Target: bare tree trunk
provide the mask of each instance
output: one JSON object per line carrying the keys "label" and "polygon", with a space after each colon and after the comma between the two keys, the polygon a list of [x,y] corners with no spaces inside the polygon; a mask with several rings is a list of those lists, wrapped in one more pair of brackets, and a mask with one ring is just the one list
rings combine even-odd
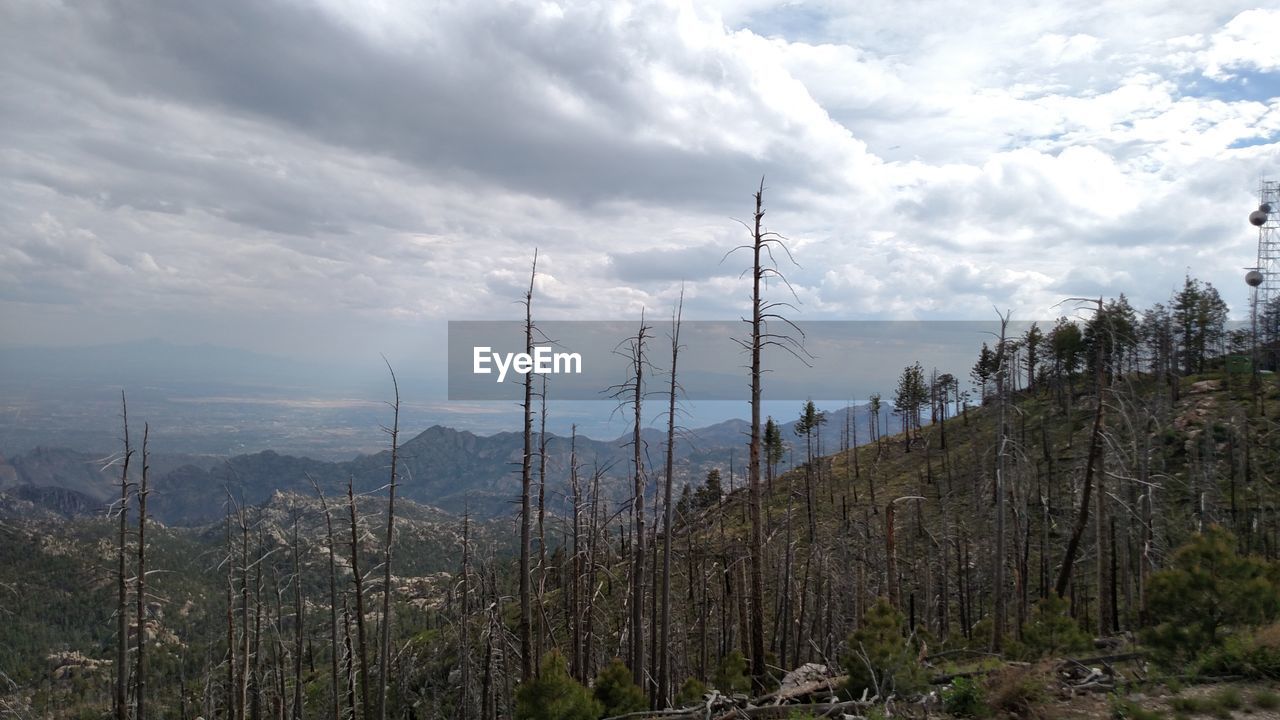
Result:
{"label": "bare tree trunk", "polygon": [[250,570],[248,560],[248,524],[243,507],[238,507],[238,517],[241,539],[241,656],[240,661],[238,711],[240,718],[245,718],[248,708],[250,675],[251,643],[252,636],[249,630],[249,574]]}
{"label": "bare tree trunk", "polygon": [[146,682],[147,678],[146,647],[146,518],[146,503],[148,494],[149,454],[149,424],[144,423],[144,435],[142,449],[142,466],[141,483],[137,492],[139,517],[138,524],[138,559],[136,589],[136,616],[137,645],[135,698],[136,708],[136,720],[146,720]]}
{"label": "bare tree trunk", "polygon": [[463,525],[463,540],[462,575],[460,585],[459,652],[460,674],[460,691],[459,714],[460,720],[470,720],[470,637],[468,625],[470,609],[469,602],[470,548],[469,543],[469,512],[464,512]]}
{"label": "bare tree trunk", "polygon": [[643,630],[645,581],[644,574],[646,537],[645,532],[644,498],[645,486],[642,439],[641,435],[642,425],[644,358],[644,346],[648,329],[642,317],[640,327],[636,334],[632,351],[632,385],[624,388],[632,397],[631,401],[633,413],[632,441],[633,451],[633,486],[632,509],[634,526],[631,600],[630,663],[634,682],[647,689],[648,685],[644,680],[645,657],[645,643]]}
{"label": "bare tree trunk", "polygon": [[293,521],[292,555],[295,610],[293,685],[293,703],[292,716],[293,720],[303,720],[302,668],[303,642],[305,623],[305,613],[302,586],[302,572],[299,535],[299,519],[296,513]]}
{"label": "bare tree trunk", "polygon": [[545,373],[541,378],[538,444],[538,482],[537,515],[538,553],[536,599],[537,611],[534,616],[535,662],[539,668],[542,664],[543,650],[547,630],[544,626],[543,617],[545,610],[546,561],[545,508],[547,439],[546,434],[546,397],[547,381]]}
{"label": "bare tree trunk", "polygon": [[118,593],[116,613],[117,617],[116,679],[114,705],[117,720],[126,720],[128,715],[126,682],[128,673],[127,666],[128,638],[127,584],[127,517],[129,490],[128,470],[133,451],[129,438],[127,414],[127,404],[123,390],[121,394],[124,435],[123,439],[124,447],[120,485],[120,497],[119,506],[116,511],[119,516],[117,587]]}
{"label": "bare tree trunk", "polygon": [[331,693],[330,713],[332,720],[340,720],[339,665],[339,653],[336,572],[335,543],[331,513],[324,495],[315,481],[309,477],[319,499],[325,520],[328,556],[329,602],[330,607]]}
{"label": "bare tree trunk", "polygon": [[363,578],[361,574],[359,562],[359,533],[356,503],[354,499],[352,480],[348,481],[348,498],[351,536],[350,549],[355,598],[356,612],[357,639],[360,667],[359,673],[360,699],[360,711],[352,717],[369,718],[369,666],[365,624],[364,595]]}
{"label": "bare tree trunk", "polygon": [[[521,474],[520,550],[519,577],[520,615],[519,627],[521,656],[521,682],[528,682],[534,674],[532,639],[532,603],[530,582],[531,528],[532,438],[532,391],[533,373],[527,373],[525,379],[523,409],[523,452]],[[533,355],[533,341],[532,300],[536,275],[537,253],[535,249],[529,287],[523,303],[526,311],[525,326],[525,353]]]}
{"label": "bare tree trunk", "polygon": [[764,603],[763,574],[763,532],[761,516],[760,468],[761,462],[761,412],[762,370],[761,357],[764,315],[762,296],[762,253],[765,243],[761,230],[761,221],[765,212],[762,205],[763,179],[755,196],[755,207],[752,236],[753,270],[750,385],[751,422],[748,479],[749,488],[750,540],[748,547],[750,569],[750,629],[751,667],[754,689],[758,692],[764,690],[766,671],[763,607]]}
{"label": "bare tree trunk", "polygon": [[344,592],[342,624],[344,636],[343,640],[345,668],[345,689],[347,700],[347,706],[351,708],[351,716],[352,720],[358,717],[355,680],[355,652],[352,641],[351,630],[350,608]]}
{"label": "bare tree trunk", "polygon": [[[1081,502],[1056,582],[1055,591],[1059,597],[1065,597],[1069,585],[1075,559],[1081,539],[1088,525],[1089,507],[1095,474],[1100,472],[1097,467],[1102,451],[1102,429],[1105,405],[1105,389],[1103,380],[1102,355],[1102,346],[1099,342],[1098,347],[1095,378],[1097,397],[1097,405],[1088,453]],[[1102,311],[1102,301],[1098,299],[1099,311]],[[1098,561],[1101,566],[1101,556]],[[1099,495],[1103,491],[1099,488]]]}
{"label": "bare tree trunk", "polygon": [[230,520],[229,515],[224,521],[224,530],[227,548],[227,555],[226,560],[227,566],[226,609],[227,635],[227,682],[225,702],[227,716],[233,720],[238,717],[236,712],[235,689],[237,685],[236,672],[237,661],[234,616],[234,581],[235,555],[230,528]]}
{"label": "bare tree trunk", "polygon": [[571,542],[572,558],[570,563],[569,604],[568,620],[569,626],[569,636],[572,647],[570,658],[572,676],[585,684],[585,679],[583,671],[582,620],[580,613],[582,585],[582,571],[581,522],[582,500],[576,450],[576,423],[571,428],[570,481],[572,497],[572,527]]}
{"label": "bare tree trunk", "polygon": [[379,720],[386,720],[387,710],[387,691],[391,660],[390,629],[392,618],[391,614],[392,578],[392,555],[394,539],[394,517],[395,495],[397,485],[398,443],[398,423],[400,407],[400,398],[396,376],[388,361],[387,365],[393,384],[394,395],[393,410],[393,425],[387,430],[391,440],[390,477],[388,488],[388,507],[385,537],[383,568],[384,572],[383,583],[381,640],[379,654],[379,687],[378,714]]}
{"label": "bare tree trunk", "polygon": [[664,476],[663,562],[662,581],[661,637],[653,652],[660,653],[657,687],[658,706],[669,707],[673,705],[671,674],[671,587],[671,552],[673,526],[672,494],[676,422],[675,417],[678,385],[677,378],[677,367],[680,345],[683,293],[682,289],[673,320],[670,378],[668,412],[667,443]]}
{"label": "bare tree trunk", "polygon": [[1008,368],[1009,362],[1006,334],[1008,315],[1001,315],[1001,330],[996,352],[997,356],[996,383],[999,406],[997,444],[996,494],[995,513],[995,548],[993,560],[993,590],[994,600],[991,651],[998,654],[1001,650],[1006,632],[1007,610],[1007,599],[1005,575],[1006,555],[1006,446],[1008,442],[1008,429],[1006,419],[1009,376]]}

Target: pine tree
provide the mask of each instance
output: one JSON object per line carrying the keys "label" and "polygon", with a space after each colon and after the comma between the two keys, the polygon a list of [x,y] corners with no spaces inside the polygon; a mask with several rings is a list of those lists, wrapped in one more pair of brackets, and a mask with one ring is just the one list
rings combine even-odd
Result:
{"label": "pine tree", "polygon": [[536,679],[522,683],[516,693],[516,704],[515,717],[519,720],[595,720],[603,715],[603,706],[593,698],[591,692],[580,684],[568,674],[565,658],[554,649],[546,658]]}
{"label": "pine tree", "polygon": [[648,708],[644,692],[632,679],[632,674],[620,658],[615,658],[601,672],[594,684],[594,696],[603,708],[603,712],[606,717],[644,710]]}
{"label": "pine tree", "polygon": [[1151,575],[1148,611],[1155,626],[1146,633],[1145,640],[1160,651],[1166,659],[1177,659],[1215,647],[1222,642],[1226,629],[1247,627],[1275,618],[1280,607],[1280,594],[1274,580],[1274,569],[1263,559],[1237,554],[1235,539],[1229,531],[1217,526],[1212,526],[1197,534],[1175,552],[1169,567]]}
{"label": "pine tree", "polygon": [[737,650],[732,650],[721,661],[713,679],[714,686],[723,694],[739,693],[748,691],[751,687],[751,680],[748,676],[746,658]]}
{"label": "pine tree", "polygon": [[925,686],[927,679],[917,659],[916,649],[903,632],[905,617],[882,596],[863,616],[861,626],[852,634],[847,643],[848,649],[842,659],[842,664],[849,677],[848,688],[855,698],[861,697],[865,689],[868,696],[888,697],[895,694],[906,695]]}

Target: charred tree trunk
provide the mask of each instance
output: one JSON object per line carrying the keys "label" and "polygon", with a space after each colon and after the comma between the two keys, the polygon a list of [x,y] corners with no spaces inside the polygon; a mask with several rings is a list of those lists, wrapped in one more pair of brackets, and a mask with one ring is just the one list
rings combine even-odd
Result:
{"label": "charred tree trunk", "polygon": [[354,587],[357,634],[357,644],[360,667],[359,671],[360,707],[358,715],[353,713],[353,717],[369,718],[369,664],[365,623],[364,594],[363,578],[360,569],[359,559],[360,549],[357,509],[353,491],[352,480],[348,481],[348,500],[350,515],[350,552]]}
{"label": "charred tree trunk", "polygon": [[320,502],[325,522],[327,544],[330,618],[330,633],[331,695],[330,710],[331,720],[340,720],[339,647],[339,630],[338,626],[335,540],[331,513],[324,495],[315,481],[311,480]]}
{"label": "charred tree trunk", "polygon": [[148,493],[149,453],[149,425],[144,422],[144,435],[142,449],[142,465],[141,482],[137,492],[138,504],[138,539],[136,596],[136,631],[137,637],[136,680],[135,690],[136,720],[146,720],[147,672],[146,639],[146,507]]}
{"label": "charred tree trunk", "polygon": [[127,414],[127,404],[123,390],[121,394],[122,406],[124,455],[122,459],[119,506],[116,510],[119,517],[119,525],[117,555],[117,641],[115,671],[116,671],[114,705],[117,720],[128,720],[127,691],[128,616],[127,601],[127,515],[130,484],[128,478],[129,466],[133,452],[129,438]]}
{"label": "charred tree trunk", "polygon": [[663,557],[661,615],[661,634],[659,643],[655,646],[654,651],[660,653],[657,687],[657,695],[660,708],[673,706],[671,674],[671,557],[673,525],[672,495],[676,424],[675,417],[678,386],[677,377],[677,365],[680,347],[680,335],[683,294],[683,289],[673,321],[668,413],[667,442],[664,477]]}
{"label": "charred tree trunk", "polygon": [[387,693],[391,659],[390,633],[393,589],[391,584],[394,535],[394,520],[395,496],[398,479],[398,425],[400,406],[400,398],[397,380],[389,362],[386,363],[393,383],[394,399],[392,406],[393,414],[393,425],[387,430],[391,441],[391,449],[388,494],[388,506],[384,548],[383,569],[382,623],[379,656],[379,687],[378,714],[379,720],[386,720],[387,710]]}
{"label": "charred tree trunk", "polygon": [[[519,625],[521,660],[521,682],[527,682],[532,679],[535,671],[532,654],[532,603],[530,582],[531,528],[532,440],[532,391],[533,373],[526,373],[524,386],[523,411],[523,450],[521,474],[520,549],[519,576],[520,618]],[[529,287],[523,303],[526,311],[525,326],[525,353],[533,355],[533,340],[532,301],[536,273],[537,253],[535,249]]]}

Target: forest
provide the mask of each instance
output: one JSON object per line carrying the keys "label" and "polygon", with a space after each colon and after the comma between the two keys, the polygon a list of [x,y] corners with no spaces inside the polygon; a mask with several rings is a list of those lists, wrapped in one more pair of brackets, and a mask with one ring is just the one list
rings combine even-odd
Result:
{"label": "forest", "polygon": [[[1126,298],[1064,298],[1063,318],[982,342],[968,368],[904,367],[897,385],[869,397],[866,423],[834,423],[810,400],[790,418],[761,417],[770,356],[807,352],[793,325],[785,239],[766,227],[762,184],[741,247],[726,250],[746,268],[742,360],[751,412],[745,467],[716,468],[696,479],[676,476],[673,459],[679,433],[680,304],[670,309],[673,332],[661,336],[640,317],[624,346],[631,372],[609,391],[633,427],[627,468],[599,468],[571,459],[567,477],[552,477],[545,458],[546,393],[531,373],[524,378],[520,494],[502,522],[444,515],[400,499],[400,395],[389,365],[386,484],[374,493],[312,484],[314,493],[280,493],[261,506],[228,497],[224,521],[197,529],[164,527],[148,516],[150,431],[122,410],[122,447],[107,470],[118,482],[119,499],[95,518],[56,521],[0,515],[0,715],[14,718],[469,719],[932,717],[1192,717],[1273,710],[1280,702],[1269,683],[1280,680],[1280,468],[1279,299],[1257,308],[1257,325],[1233,330],[1218,289],[1191,276],[1166,302],[1135,309]],[[520,306],[528,350],[538,341],[537,255]],[[656,407],[667,435],[653,462],[640,433]]]}

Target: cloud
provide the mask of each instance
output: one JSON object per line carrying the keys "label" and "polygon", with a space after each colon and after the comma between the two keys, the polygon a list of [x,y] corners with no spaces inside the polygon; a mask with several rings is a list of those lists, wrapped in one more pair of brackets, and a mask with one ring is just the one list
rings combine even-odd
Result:
{"label": "cloud", "polygon": [[1223,80],[1232,78],[1235,71],[1248,70],[1270,72],[1280,69],[1280,50],[1272,40],[1280,31],[1280,11],[1272,9],[1251,9],[1238,14],[1210,36],[1208,47],[1200,54],[1200,60],[1204,65],[1204,74],[1211,79]]}
{"label": "cloud", "polygon": [[1064,293],[1125,291],[1138,307],[1162,299],[1187,271],[1214,282],[1239,312],[1245,307],[1238,269],[1252,261],[1254,237],[1245,220],[1259,176],[1273,174],[1280,149],[1279,61],[1267,38],[1280,13],[1228,3],[1148,2],[1096,5],[1062,1],[1031,9],[980,1],[961,14],[949,3],[785,3],[763,0],[607,2],[383,3],[290,0],[162,3],[116,0],[79,8],[20,0],[0,12],[0,328],[12,342],[103,341],[150,322],[188,342],[213,337],[259,350],[361,353],[379,337],[409,338],[444,319],[515,317],[535,247],[539,253],[538,313],[550,318],[622,319],[669,309],[684,282],[690,317],[729,320],[742,314],[747,293],[740,257],[720,258],[745,239],[756,187],[765,178],[765,228],[785,234],[797,264],[781,260],[795,295],[776,283],[768,289],[808,318],[987,318],[995,305],[1025,317],[1046,317]]}

